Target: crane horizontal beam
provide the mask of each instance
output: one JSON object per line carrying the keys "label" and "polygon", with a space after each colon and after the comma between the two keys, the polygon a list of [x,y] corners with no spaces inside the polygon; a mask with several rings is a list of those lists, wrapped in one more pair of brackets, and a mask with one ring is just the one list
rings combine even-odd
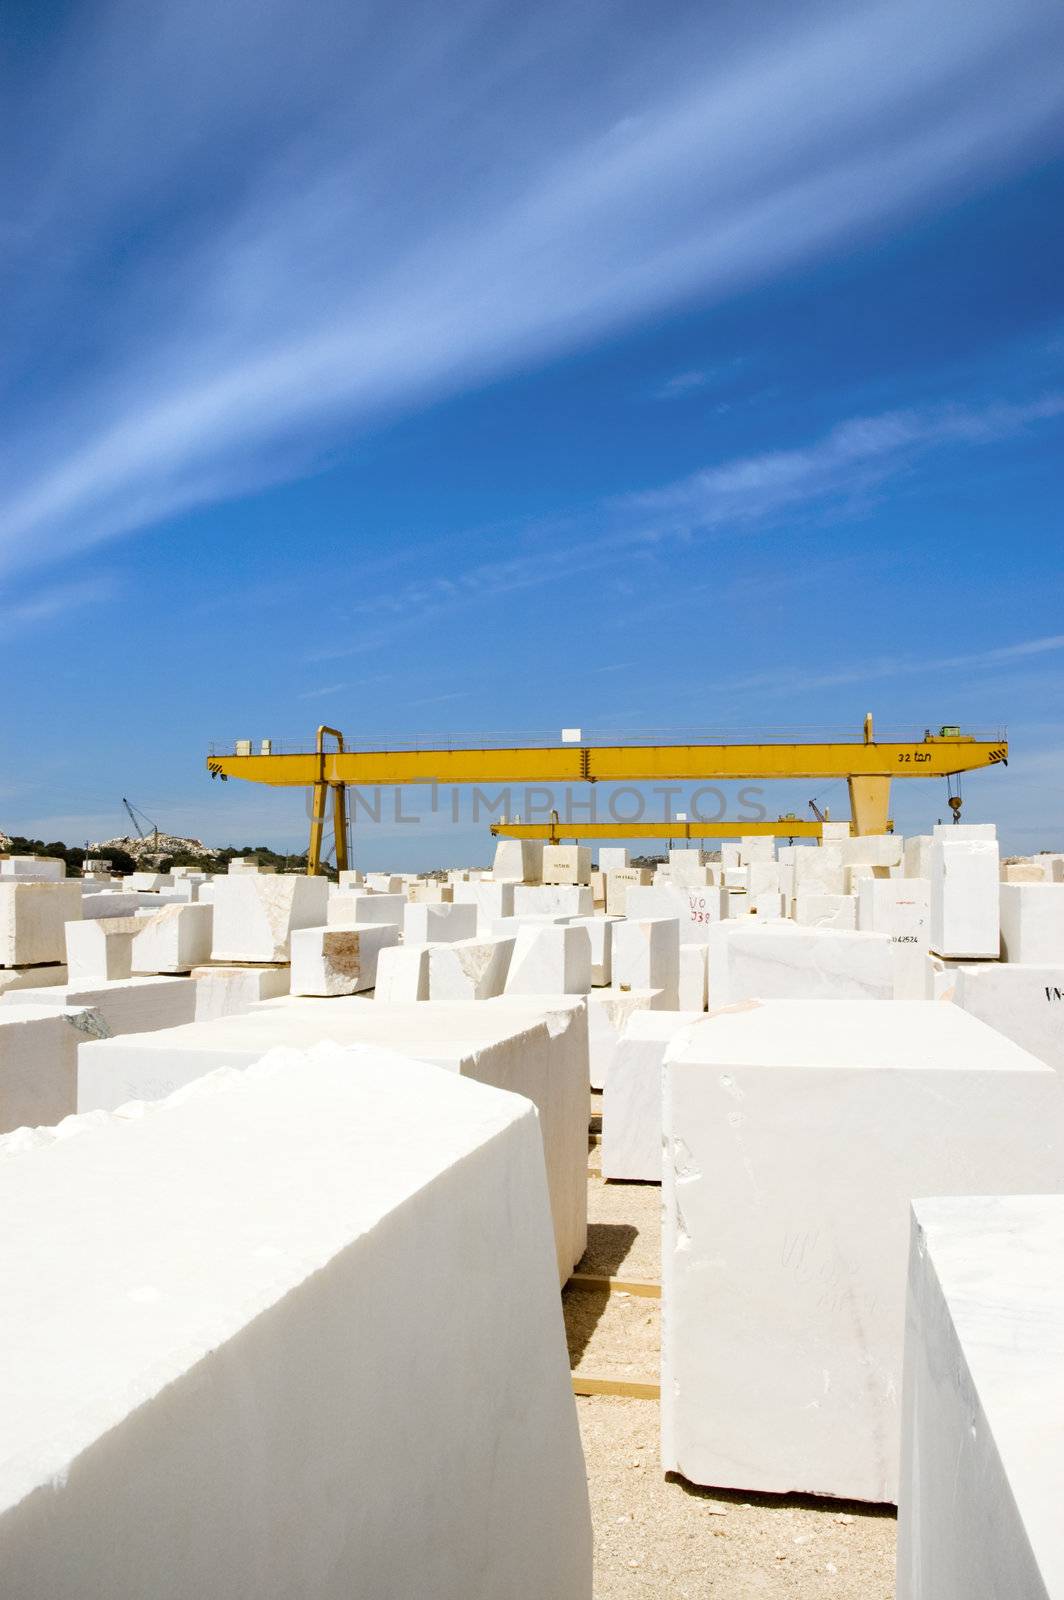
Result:
{"label": "crane horizontal beam", "polygon": [[553,821],[545,823],[496,823],[491,826],[491,833],[497,837],[542,840],[548,843],[558,843],[573,840],[593,840],[633,839],[662,840],[732,839],[757,836],[791,838],[822,838],[822,822],[793,818],[782,818],[776,821],[755,822],[740,820],[705,822],[694,821],[585,823]]}

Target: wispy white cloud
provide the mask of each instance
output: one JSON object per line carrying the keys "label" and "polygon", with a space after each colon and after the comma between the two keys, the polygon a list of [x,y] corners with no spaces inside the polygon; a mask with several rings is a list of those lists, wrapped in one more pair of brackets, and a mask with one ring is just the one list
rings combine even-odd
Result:
{"label": "wispy white cloud", "polygon": [[845,15],[818,0],[737,26],[734,8],[634,6],[622,25],[604,0],[524,11],[478,0],[440,9],[416,0],[387,14],[334,0],[236,0],[222,10],[201,0],[150,14],[115,0],[50,50],[51,71],[8,93],[10,171],[18,174],[4,250],[8,385],[19,390],[0,463],[0,568],[27,565],[300,471],[343,431],[600,336],[604,331],[690,297],[717,298],[979,182],[1043,147],[1064,107],[1059,61],[1064,16],[1050,0],[880,1]]}
{"label": "wispy white cloud", "polygon": [[801,681],[803,694],[818,689],[913,676],[931,679],[937,674],[961,671],[969,674],[991,669],[1021,664],[1033,658],[1064,651],[1064,633],[1020,641],[986,650],[936,657],[897,655],[866,659],[828,673],[814,674],[806,668],[782,667],[769,672],[731,680],[719,686],[731,692],[748,690],[785,689],[790,695],[793,682]]}
{"label": "wispy white cloud", "polygon": [[88,579],[75,583],[55,584],[29,592],[22,592],[16,597],[0,592],[0,639],[27,628],[40,627],[72,611],[113,600],[118,591],[117,580],[107,575]]}

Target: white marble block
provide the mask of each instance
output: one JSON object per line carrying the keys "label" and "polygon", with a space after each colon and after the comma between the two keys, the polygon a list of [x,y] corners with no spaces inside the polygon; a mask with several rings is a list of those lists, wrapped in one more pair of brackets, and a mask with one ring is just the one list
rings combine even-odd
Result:
{"label": "white marble block", "polygon": [[[54,1125],[77,1109],[77,1044],[106,1035],[106,1027],[99,1015],[89,1008],[35,1003],[0,1005],[0,1135],[17,1128]],[[8,1241],[20,1230],[12,1226],[16,1213],[8,1211],[3,1236]],[[8,1309],[0,1324],[9,1323],[11,1301],[7,1301]]]}
{"label": "white marble block", "polygon": [[750,897],[752,914],[760,921],[776,921],[786,916],[786,904],[783,894],[776,892],[762,892]]}
{"label": "white marble block", "polygon": [[565,994],[587,995],[592,985],[591,939],[586,927],[573,924],[523,926],[516,936],[504,986],[504,993],[526,995]]}
{"label": "white marble block", "polygon": [[370,872],[365,875],[365,888],[372,893],[381,894],[404,894],[404,884],[402,875],[382,872]]}
{"label": "white marble block", "polygon": [[205,963],[211,958],[213,911],[212,904],[170,905],[148,917],[139,919],[139,928],[132,943],[132,971],[143,974],[188,973],[195,966]]}
{"label": "white marble block", "polygon": [[290,991],[293,995],[314,996],[341,996],[365,992],[374,988],[379,954],[382,949],[399,944],[399,930],[397,925],[372,923],[340,925],[331,923],[327,926],[294,930],[291,936],[291,962]]}
{"label": "white marble block", "polygon": [[586,928],[589,936],[591,949],[591,986],[596,987],[608,986],[611,982],[612,970],[612,930],[618,919],[609,915],[603,916],[575,917],[569,926]]}
{"label": "white marble block", "polygon": [[890,938],[894,979],[894,998],[908,1000],[925,999],[925,975],[930,929],[930,885],[928,880],[896,877],[887,879],[867,878],[861,881],[857,898],[859,931],[881,933]]}
{"label": "white marble block", "polygon": [[204,1022],[225,1016],[245,1014],[254,1004],[288,994],[290,986],[290,967],[204,966],[193,969],[190,975],[195,982],[195,997],[194,1022]]}
{"label": "white marble block", "polygon": [[954,964],[950,977],[954,1002],[1054,1069],[1064,1081],[1064,964],[1063,960],[1055,965],[1024,965],[1001,962]]}
{"label": "white marble block", "polygon": [[679,951],[678,1004],[680,1011],[700,1013],[706,1010],[708,989],[708,946],[704,944],[680,943]]}
{"label": "white marble block", "polygon": [[931,835],[916,835],[905,838],[903,844],[903,873],[904,877],[930,879],[930,851],[933,840]]}
{"label": "white marble block", "polygon": [[[1,1209],[21,1224],[5,1232],[1,1409],[6,1467],[0,1510],[0,1587],[6,1595],[143,1600],[143,1596],[340,1600],[591,1597],[591,1536],[586,1484],[559,1303],[539,1126],[529,1102],[380,1049],[278,1053],[242,1074],[221,1076],[140,1116],[101,1120],[0,1162]],[[520,1404],[501,1404],[520,1373]],[[397,1507],[416,1506],[416,1533]]]}
{"label": "white marble block", "polygon": [[117,889],[106,889],[95,892],[82,892],[82,917],[89,920],[133,917],[140,907],[142,899],[137,894]]}
{"label": "white marble block", "polygon": [[543,847],[542,864],[542,880],[544,884],[564,884],[591,885],[591,852],[589,847],[573,845],[547,845]]}
{"label": "white marble block", "polygon": [[0,968],[0,1002],[10,995],[24,990],[65,985],[68,979],[68,970],[65,964],[57,963],[41,966],[17,968]]}
{"label": "white marble block", "polygon": [[476,905],[467,903],[437,904],[423,903],[407,904],[403,914],[403,936],[406,943],[452,942],[475,937],[478,932],[478,913]]}
{"label": "white marble block", "polygon": [[741,865],[765,864],[774,862],[776,857],[776,840],[771,836],[744,836],[740,838],[739,853],[739,861]]}
{"label": "white marble block", "polygon": [[346,869],[338,873],[338,888],[340,892],[350,892],[364,886],[365,879],[363,873],[356,869]]}
{"label": "white marble block", "polygon": [[627,869],[629,865],[629,852],[627,847],[600,847],[598,854],[598,870],[607,875],[611,872],[618,869]]}
{"label": "white marble block", "polygon": [[[601,1165],[603,1179],[662,1182],[662,1070],[667,1048],[681,1031],[703,1021],[701,1009],[674,1011],[640,1010],[630,1015],[620,1035],[603,1091]],[[694,946],[700,953],[704,956],[705,946]]]}
{"label": "white marble block", "polygon": [[859,835],[840,842],[839,848],[844,866],[864,864],[896,872],[900,875],[903,869],[905,840],[900,834],[879,834],[875,835]]}
{"label": "white marble block", "polygon": [[612,960],[613,970],[613,988],[634,990],[661,989],[668,998],[665,1007],[678,1004],[680,924],[676,918],[629,919],[617,923],[614,928]]}
{"label": "white marble block", "polygon": [[948,1002],[953,999],[957,976],[963,963],[939,957],[929,952],[925,959],[925,982],[924,999]]}
{"label": "white marble block", "polygon": [[454,904],[472,904],[477,910],[477,936],[491,935],[495,921],[514,916],[514,897],[515,885],[511,882],[497,882],[472,879],[466,882],[454,885]]}
{"label": "white marble block", "polygon": [[293,929],[325,925],[330,887],[326,877],[240,873],[222,878],[214,885],[212,957],[213,961],[288,962],[290,952],[290,936]]}
{"label": "white marble block", "polygon": [[328,901],[326,920],[328,924],[346,925],[372,923],[380,925],[391,925],[399,929],[403,928],[406,910],[410,908],[405,893],[382,893],[364,892],[351,894],[334,894]]}
{"label": "white marble block", "polygon": [[1005,961],[1029,964],[1064,964],[1064,884],[1043,883],[1002,883],[1000,887],[1000,920],[1001,956]]}
{"label": "white marble block", "polygon": [[434,881],[412,883],[408,887],[406,895],[408,904],[427,904],[434,905],[453,903],[453,885]]}
{"label": "white marble block", "polygon": [[836,929],[842,931],[854,931],[856,927],[857,902],[855,897],[842,894],[824,894],[817,891],[801,890],[794,898],[794,922],[800,926]]}
{"label": "white marble block", "polygon": [[434,1001],[483,1000],[503,993],[515,942],[513,937],[479,938],[429,946],[429,998]]}
{"label": "white marble block", "polygon": [[91,1011],[97,1014],[105,1037],[181,1026],[194,1020],[196,1008],[196,983],[189,977],[134,976],[116,980],[92,980],[16,991],[3,995],[0,1015],[5,1015],[5,1007],[30,1005]]}
{"label": "white marble block", "polygon": [[708,991],[710,1005],[714,1008],[750,999],[855,1000],[891,1000],[893,996],[893,969],[890,939],[884,935],[817,928],[801,928],[785,922],[750,922],[741,925],[723,924],[709,943]]}
{"label": "white marble block", "polygon": [[588,885],[526,885],[518,884],[514,886],[513,914],[517,916],[548,916],[585,917],[595,914],[592,892]]}
{"label": "white marble block", "polygon": [[111,981],[130,977],[132,973],[132,947],[134,935],[144,926],[140,917],[93,919],[68,922],[64,928],[68,977],[71,983]]}
{"label": "white marble block", "polygon": [[544,847],[541,841],[517,839],[500,839],[496,846],[492,875],[496,882],[539,884],[542,880],[543,858]]}
{"label": "white marble block", "polygon": [[914,1202],[908,1283],[897,1569],[897,1600],[1056,1600],[1064,1591],[1064,1544],[1060,1518],[1064,1473],[1059,1426],[1064,1409],[1064,1206],[1059,1194],[998,1197],[919,1199]]}
{"label": "white marble block", "polygon": [[754,897],[764,893],[780,894],[781,890],[781,869],[779,863],[771,859],[754,859],[746,867],[748,892]]}
{"label": "white marble block", "polygon": [[1000,886],[998,845],[992,838],[954,839],[950,836],[940,837],[937,828],[930,852],[930,948],[938,955],[950,958],[998,958],[1000,942],[999,903]]}
{"label": "white marble block", "polygon": [[125,878],[125,885],[129,890],[144,891],[157,891],[174,887],[174,878],[171,874],[148,871],[134,871]]}
{"label": "white marble block", "polygon": [[401,1003],[428,1001],[429,997],[428,944],[407,942],[386,947],[378,954],[374,998],[377,1002]]}
{"label": "white marble block", "polygon": [[651,886],[653,875],[649,868],[616,867],[609,870],[606,881],[606,909],[608,914],[622,916],[627,913],[627,896],[632,887]]}
{"label": "white marble block", "polygon": [[794,891],[796,896],[808,890],[823,895],[839,895],[844,892],[845,884],[840,845],[827,845],[795,848],[792,864],[794,871]]}
{"label": "white marble block", "polygon": [[904,1284],[910,1199],[936,1191],[952,1194],[1058,1191],[1064,1183],[1064,1097],[1052,1071],[955,1006],[923,1002],[778,1002],[715,1014],[678,1040],[665,1064],[662,1406],[662,1466],[696,1483],[772,1493],[808,1492],[884,1503],[897,1499]]}
{"label": "white marble block", "polygon": [[56,857],[21,856],[0,855],[0,878],[33,882],[54,882],[63,881],[67,875],[66,863],[62,858]]}
{"label": "white marble block", "polygon": [[685,888],[704,888],[710,880],[707,872],[708,858],[706,852],[699,848],[670,849],[669,855],[670,883]]}
{"label": "white marble block", "polygon": [[607,1083],[619,1038],[630,1017],[640,1011],[665,1009],[661,1003],[666,997],[663,990],[651,989],[621,991],[615,988],[592,989],[587,1001],[589,1048],[589,1072],[591,1088],[601,1091]]}
{"label": "white marble block", "polygon": [[699,888],[685,888],[670,884],[655,884],[644,887],[635,885],[629,892],[627,916],[634,919],[659,918],[674,918],[678,921],[681,942],[708,942],[710,928],[728,917],[728,894],[722,887],[710,885]]}
{"label": "white marble block", "polygon": [[933,825],[933,840],[941,839],[957,842],[976,840],[997,840],[996,825],[992,823],[976,824],[960,824],[941,823]]}
{"label": "white marble block", "polygon": [[13,881],[0,882],[0,967],[14,967],[66,961],[65,924],[83,917],[81,885],[77,880],[54,882]]}

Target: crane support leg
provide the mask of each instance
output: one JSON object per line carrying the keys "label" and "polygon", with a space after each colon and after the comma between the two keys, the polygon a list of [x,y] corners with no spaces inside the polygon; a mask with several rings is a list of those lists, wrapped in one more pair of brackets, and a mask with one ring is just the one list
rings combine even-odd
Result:
{"label": "crane support leg", "polygon": [[323,782],[313,784],[312,799],[312,812],[307,864],[307,875],[319,875],[321,871],[321,859],[328,786]]}
{"label": "crane support leg", "polygon": [[891,781],[888,775],[877,776],[851,776],[848,780],[853,835],[881,834],[888,831],[888,821]]}
{"label": "crane support leg", "polygon": [[338,872],[346,871],[348,867],[347,834],[346,786],[340,783],[332,786],[335,863]]}

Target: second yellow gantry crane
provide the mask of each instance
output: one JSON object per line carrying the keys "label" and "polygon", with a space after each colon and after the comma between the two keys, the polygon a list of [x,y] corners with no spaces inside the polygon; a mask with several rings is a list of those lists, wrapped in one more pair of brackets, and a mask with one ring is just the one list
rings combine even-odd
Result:
{"label": "second yellow gantry crane", "polygon": [[[347,867],[347,785],[364,787],[423,784],[654,782],[660,780],[720,782],[795,779],[846,779],[849,791],[852,832],[860,835],[887,831],[892,779],[951,777],[967,771],[1008,763],[1008,745],[1004,734],[983,740],[949,725],[911,740],[876,741],[870,713],[860,736],[825,742],[632,743],[596,744],[577,742],[541,745],[403,747],[368,750],[348,749],[338,729],[319,727],[314,750],[275,753],[269,740],[255,752],[250,741],[239,742],[232,751],[211,750],[206,763],[212,777],[310,789],[314,794],[307,871],[320,873],[325,819],[331,803],[338,869]],[[702,824],[540,823],[499,823],[491,831],[513,837],[556,838],[611,838],[644,836],[737,837],[741,834],[820,835],[822,823],[783,818],[774,823],[720,822]]]}

